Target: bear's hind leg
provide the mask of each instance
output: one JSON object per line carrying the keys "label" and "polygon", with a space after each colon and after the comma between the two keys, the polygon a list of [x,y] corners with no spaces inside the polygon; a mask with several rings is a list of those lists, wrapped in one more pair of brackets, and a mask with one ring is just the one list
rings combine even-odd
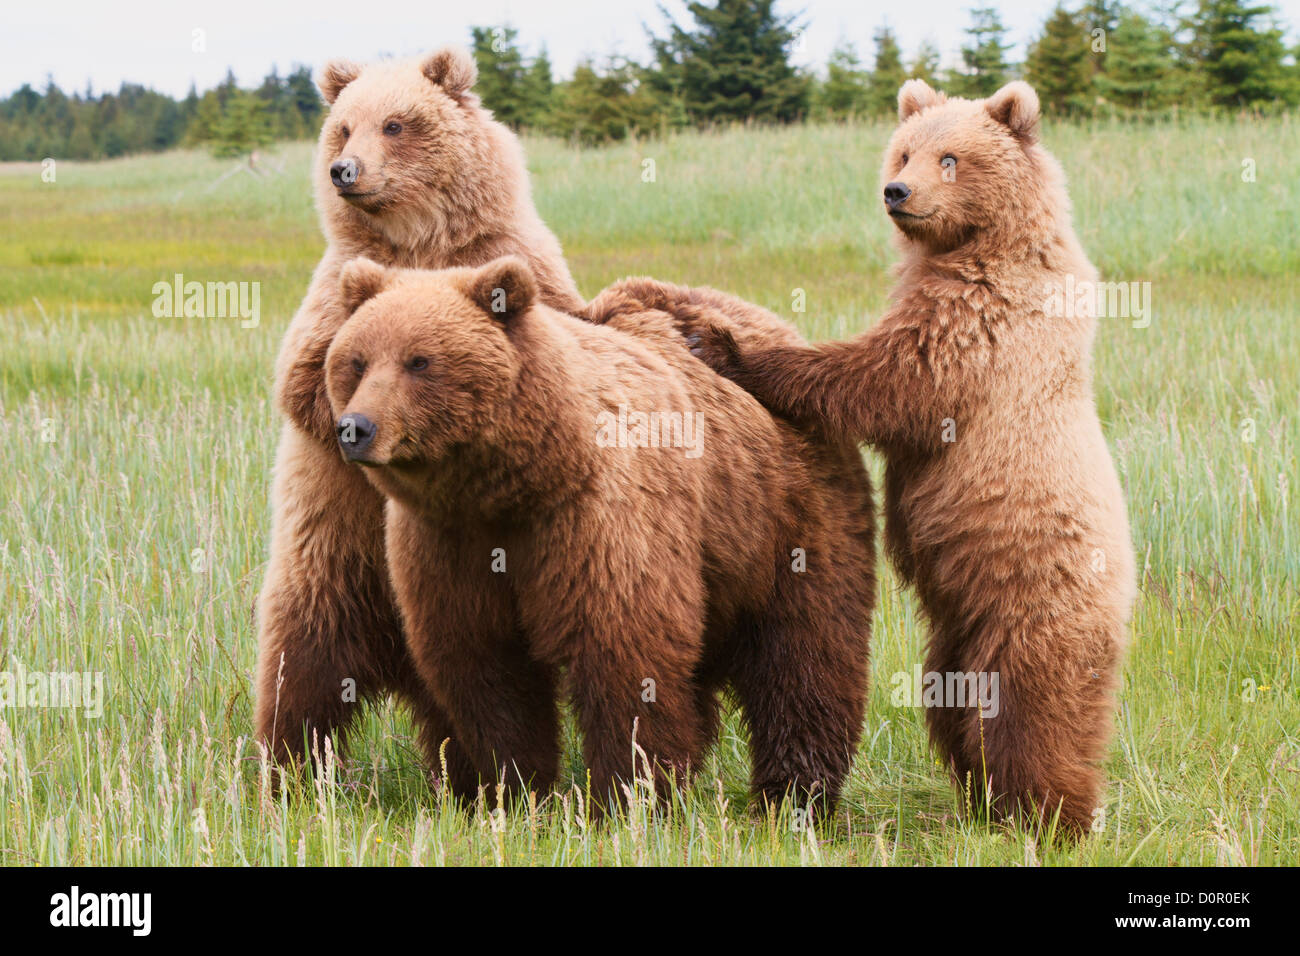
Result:
{"label": "bear's hind leg", "polygon": [[[958,709],[962,723],[960,750],[953,767],[960,785],[972,787],[971,802],[980,811],[988,802],[995,818],[1019,817],[1030,827],[1047,827],[1059,811],[1059,832],[1074,837],[1089,830],[1102,799],[1101,765],[1113,720],[1113,689],[1119,657],[1117,641],[1101,629],[1093,633],[1076,632],[1044,619],[1033,622],[1001,622],[984,630],[966,656],[967,672],[991,687],[996,674],[996,690],[974,706]],[[937,710],[927,711],[933,731]]]}
{"label": "bear's hind leg", "polygon": [[[931,743],[940,756],[948,765],[959,785],[964,788],[977,786],[981,778],[977,770],[972,777],[966,743],[970,719],[966,710],[947,706],[926,706],[925,718]],[[937,628],[932,628],[925,660],[925,675],[945,675],[964,671],[961,642]],[[914,701],[915,706],[921,706],[922,701]]]}
{"label": "bear's hind leg", "polygon": [[755,620],[739,654],[732,682],[749,728],[752,763],[751,789],[755,795],[777,805],[788,794],[797,807],[819,816],[831,810],[837,802],[860,738],[865,713],[868,672],[871,591],[856,594],[847,575],[832,587],[821,586],[841,569],[815,569],[811,553],[807,572],[778,569],[774,600],[768,610]]}

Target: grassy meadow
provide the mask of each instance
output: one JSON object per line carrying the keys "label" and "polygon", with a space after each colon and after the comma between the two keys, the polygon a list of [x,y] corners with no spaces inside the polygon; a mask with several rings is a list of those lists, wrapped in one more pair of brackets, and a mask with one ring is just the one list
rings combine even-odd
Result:
{"label": "grassy meadow", "polygon": [[[0,707],[0,861],[4,864],[971,864],[1300,864],[1300,525],[1291,509],[1300,434],[1300,123],[1268,122],[1192,121],[1174,125],[1048,126],[1044,137],[1068,170],[1079,234],[1106,280],[1151,283],[1151,325],[1104,318],[1096,342],[1097,404],[1125,486],[1140,572],[1140,592],[1120,697],[1102,830],[1079,846],[1065,849],[971,820],[927,743],[922,710],[892,706],[890,676],[922,662],[925,627],[914,599],[884,567],[872,639],[873,683],[864,739],[835,822],[818,832],[795,828],[788,807],[764,817],[748,806],[746,741],[734,712],[698,780],[661,816],[641,807],[601,828],[587,823],[576,740],[569,730],[565,788],[501,819],[488,798],[467,816],[430,788],[404,712],[388,704],[367,711],[344,757],[315,778],[273,794],[251,741],[254,605],[269,545],[268,481],[279,424],[269,394],[277,344],[323,248],[308,186],[309,144],[276,148],[257,177],[204,154],[183,152],[91,164],[59,163],[51,184],[36,163],[0,168],[0,671],[102,671],[106,701],[98,720],[71,709]],[[867,326],[885,303],[893,252],[878,200],[878,162],[890,128],[865,125],[714,132],[583,152],[550,140],[528,141],[535,195],[586,296],[629,272],[724,288],[777,310],[815,338],[843,337]],[[179,272],[188,280],[260,282],[262,320],[154,318],[152,286]],[[807,312],[791,312],[794,289],[806,291]]]}

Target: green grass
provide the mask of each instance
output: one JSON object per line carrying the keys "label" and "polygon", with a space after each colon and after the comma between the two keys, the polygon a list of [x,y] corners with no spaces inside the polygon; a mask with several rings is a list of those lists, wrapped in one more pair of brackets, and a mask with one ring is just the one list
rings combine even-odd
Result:
{"label": "green grass", "polygon": [[[835,822],[816,834],[793,828],[788,807],[766,818],[747,805],[745,741],[734,712],[700,777],[662,817],[635,810],[604,829],[584,824],[581,764],[570,729],[563,790],[499,821],[488,802],[463,815],[428,788],[405,714],[386,704],[367,710],[344,760],[323,777],[271,794],[250,739],[255,630],[252,611],[267,552],[269,474],[278,428],[269,393],[275,348],[323,247],[307,183],[308,145],[284,146],[269,162],[278,174],[221,176],[233,166],[192,152],[57,167],[57,182],[43,183],[37,165],[0,166],[0,475],[0,669],[102,671],[108,703],[99,720],[64,710],[0,708],[0,862],[8,864],[405,863],[1292,864],[1300,863],[1300,712],[1296,634],[1300,621],[1300,527],[1293,515],[1300,394],[1300,243],[1300,124],[1280,121],[1048,127],[1045,139],[1068,168],[1081,238],[1107,279],[1152,283],[1152,326],[1103,319],[1096,342],[1098,406],[1127,491],[1141,586],[1109,761],[1104,832],[1068,850],[971,820],[926,743],[922,711],[891,706],[889,676],[922,660],[925,629],[913,597],[885,571],[872,635],[874,680],[863,742]],[[893,253],[875,192],[886,126],[727,131],[581,152],[545,140],[528,143],[538,206],[559,236],[584,294],[632,272],[724,288],[775,309],[817,339],[860,331],[884,305]],[[154,319],[151,287],[178,272],[198,281],[261,281],[262,322],[250,330],[234,319]],[[793,290],[806,290],[807,312],[791,313]],[[1245,158],[1255,160],[1257,182],[1240,179]],[[655,182],[643,182],[644,159],[654,159]]]}

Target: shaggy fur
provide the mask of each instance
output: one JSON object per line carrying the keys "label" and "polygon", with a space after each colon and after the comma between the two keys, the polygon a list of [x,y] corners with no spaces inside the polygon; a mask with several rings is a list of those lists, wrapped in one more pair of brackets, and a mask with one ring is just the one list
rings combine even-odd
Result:
{"label": "shaggy fur", "polygon": [[[447,48],[422,59],[359,66],[340,62],[326,66],[319,83],[331,108],[322,130],[313,172],[317,203],[329,245],[285,337],[277,365],[275,394],[286,419],[276,460],[271,556],[260,598],[256,730],[278,761],[304,755],[304,741],[345,727],[364,699],[394,691],[411,703],[422,742],[433,766],[449,725],[428,694],[409,659],[384,567],[382,498],[357,470],[339,460],[322,367],[333,336],[347,316],[338,291],[342,263],[360,254],[391,265],[430,267],[483,264],[509,252],[525,256],[538,280],[542,300],[557,308],[575,311],[584,305],[565,265],[558,242],[541,221],[532,203],[522,151],[515,136],[483,110],[471,90],[475,77],[474,63],[465,52]],[[355,181],[336,188],[330,178],[332,162],[353,159],[358,173]]]}
{"label": "shaggy fur", "polygon": [[750,391],[778,416],[876,444],[886,456],[887,546],[903,577],[915,585],[931,624],[927,671],[999,674],[1000,711],[984,720],[975,706],[933,708],[926,711],[932,739],[978,803],[988,793],[996,814],[1052,815],[1058,808],[1067,831],[1086,829],[1101,798],[1099,769],[1112,725],[1113,694],[1135,593],[1133,557],[1122,493],[1094,408],[1089,362],[1096,318],[1093,301],[1050,309],[1052,296],[1097,276],[1074,235],[1061,168],[1038,142],[1038,100],[1031,87],[1015,81],[984,102],[947,98],[912,80],[900,90],[900,125],[887,149],[882,178],[904,256],[892,306],[877,325],[854,340],[813,346],[752,347],[724,322],[682,323],[698,340],[697,354]]}
{"label": "shaggy fur", "polygon": [[[669,315],[651,310],[620,288],[605,292],[588,310],[596,325],[542,305],[526,263],[508,257],[478,270],[392,270],[361,259],[344,269],[342,295],[358,309],[336,336],[327,358],[329,398],[339,420],[340,447],[387,496],[387,556],[413,657],[472,772],[450,782],[467,795],[479,779],[544,790],[554,781],[560,750],[556,706],[563,693],[574,702],[593,790],[602,803],[647,767],[634,757],[634,741],[655,771],[658,792],[699,764],[717,729],[717,691],[729,684],[742,707],[751,737],[753,790],[772,801],[790,792],[824,810],[837,797],[862,728],[874,583],[873,523],[868,478],[852,443],[812,440],[773,418],[745,392],[690,357]],[[620,405],[630,414],[653,411],[703,416],[698,456],[681,447],[610,447],[601,414],[617,415]],[[794,332],[771,316],[773,340],[800,342]]]}

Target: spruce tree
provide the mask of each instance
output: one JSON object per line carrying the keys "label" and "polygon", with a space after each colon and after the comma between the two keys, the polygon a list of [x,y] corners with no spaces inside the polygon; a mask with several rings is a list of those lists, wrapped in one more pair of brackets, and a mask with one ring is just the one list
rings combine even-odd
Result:
{"label": "spruce tree", "polygon": [[539,53],[528,65],[524,78],[523,87],[522,120],[526,127],[538,129],[548,128],[555,84],[548,54],[544,46]]}
{"label": "spruce tree", "polygon": [[1275,9],[1267,5],[1250,5],[1244,0],[1199,0],[1191,51],[1204,74],[1209,101],[1215,105],[1228,108],[1269,108],[1290,100],[1293,94],[1284,67],[1285,50],[1282,31],[1270,21]]}
{"label": "spruce tree", "polygon": [[1089,38],[1083,17],[1066,9],[1063,3],[1058,3],[1044,24],[1043,32],[1028,48],[1025,66],[1026,79],[1035,89],[1045,112],[1055,117],[1083,113],[1090,109],[1090,93],[1093,71],[1089,58]]}
{"label": "spruce tree", "polygon": [[273,136],[264,102],[252,93],[236,88],[228,97],[222,116],[216,125],[211,141],[212,153],[219,157],[230,157],[250,154],[259,147],[267,144],[273,140]]}
{"label": "spruce tree", "polygon": [[1107,57],[1112,36],[1119,28],[1121,17],[1126,10],[1118,0],[1087,0],[1079,12],[1079,16],[1088,38],[1089,49],[1092,54],[1092,69],[1094,74],[1105,72],[1107,68]]}
{"label": "spruce tree", "polygon": [[584,144],[593,145],[623,140],[633,135],[652,130],[657,122],[651,100],[641,92],[638,80],[638,66],[624,59],[612,57],[601,70],[588,60],[579,63],[572,78],[556,87],[553,124],[558,133]]}
{"label": "spruce tree", "polygon": [[908,69],[908,77],[921,79],[933,88],[940,85],[939,77],[940,53],[932,41],[928,39],[922,41]]}
{"label": "spruce tree", "polygon": [[844,41],[831,52],[827,66],[827,79],[820,87],[817,94],[818,113],[833,119],[851,118],[863,115],[867,108],[868,75],[863,68],[853,44]]}
{"label": "spruce tree", "polygon": [[974,98],[988,97],[1009,80],[1009,67],[1006,61],[1006,53],[1011,45],[1004,42],[1007,31],[995,7],[982,7],[971,10],[971,25],[964,30],[970,39],[961,52],[963,68],[951,74],[948,84],[954,93]]}
{"label": "spruce tree", "polygon": [[187,145],[199,145],[211,142],[215,136],[222,117],[222,109],[215,90],[209,90],[200,99],[194,116],[186,130],[184,141]]}
{"label": "spruce tree", "polygon": [[316,138],[323,118],[323,101],[313,80],[310,67],[303,65],[296,65],[285,81],[292,104],[300,118],[303,135],[309,138]]}
{"label": "spruce tree", "polygon": [[523,54],[517,42],[518,30],[507,25],[493,27],[471,27],[472,51],[478,71],[478,80],[474,88],[485,107],[491,110],[497,120],[514,129],[520,129],[525,123],[526,116],[527,80]]}
{"label": "spruce tree", "polygon": [[686,113],[696,124],[737,121],[790,122],[807,112],[811,83],[788,61],[797,35],[793,17],[780,16],[774,11],[775,0],[717,0],[713,6],[699,1],[686,4],[695,24],[688,30],[669,17],[667,38],[652,37],[652,46],[662,76],[658,90],[679,95]]}
{"label": "spruce tree", "polygon": [[903,66],[901,49],[892,30],[886,26],[881,26],[874,35],[875,57],[869,83],[870,108],[872,113],[878,115],[890,115],[896,111],[898,91],[908,74]]}
{"label": "spruce tree", "polygon": [[1167,29],[1134,11],[1125,10],[1109,36],[1107,46],[1107,69],[1095,79],[1098,92],[1106,103],[1125,111],[1164,110],[1177,100],[1179,91],[1172,52],[1173,40]]}

